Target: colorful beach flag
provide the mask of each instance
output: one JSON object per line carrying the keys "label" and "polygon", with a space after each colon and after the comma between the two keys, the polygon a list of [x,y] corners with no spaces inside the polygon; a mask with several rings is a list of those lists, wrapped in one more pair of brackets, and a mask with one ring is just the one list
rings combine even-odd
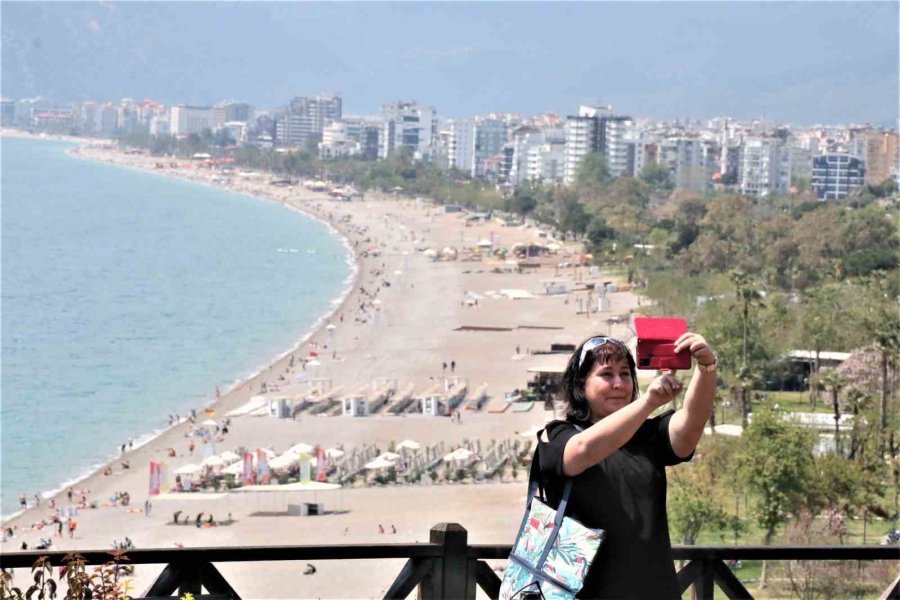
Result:
{"label": "colorful beach flag", "polygon": [[243,452],[243,470],[242,481],[244,485],[253,485],[255,481],[253,466],[253,455],[249,452]]}
{"label": "colorful beach flag", "polygon": [[327,458],[325,449],[320,446],[316,448],[316,481],[321,482],[325,482],[327,478]]}
{"label": "colorful beach flag", "polygon": [[162,464],[158,462],[152,461],[150,463],[150,468],[149,495],[157,495],[160,493],[162,484]]}
{"label": "colorful beach flag", "polygon": [[264,485],[268,484],[270,480],[270,475],[266,452],[260,447],[257,451],[257,484]]}

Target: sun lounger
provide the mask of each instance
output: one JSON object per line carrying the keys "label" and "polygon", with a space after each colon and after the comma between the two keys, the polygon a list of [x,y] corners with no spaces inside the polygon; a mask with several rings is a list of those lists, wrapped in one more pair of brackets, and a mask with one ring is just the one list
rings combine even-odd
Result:
{"label": "sun lounger", "polygon": [[488,383],[483,383],[469,396],[465,403],[465,409],[467,410],[480,411],[488,398],[486,391],[488,387]]}

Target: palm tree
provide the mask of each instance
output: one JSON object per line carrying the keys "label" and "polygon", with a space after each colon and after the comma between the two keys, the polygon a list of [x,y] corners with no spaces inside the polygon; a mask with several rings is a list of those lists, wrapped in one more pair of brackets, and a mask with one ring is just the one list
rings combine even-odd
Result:
{"label": "palm tree", "polygon": [[742,349],[739,382],[741,389],[741,407],[744,427],[748,425],[749,401],[749,389],[752,385],[752,377],[753,371],[749,362],[748,345],[751,307],[759,308],[764,306],[762,295],[756,287],[751,285],[752,281],[750,276],[741,270],[733,270],[730,274],[730,278],[735,287],[736,297],[741,306],[742,336]]}
{"label": "palm tree", "polygon": [[840,391],[846,384],[846,378],[836,369],[830,369],[819,374],[818,382],[829,389],[831,394],[832,405],[834,413],[834,423],[835,445],[838,454],[841,454],[841,449],[839,423],[840,418],[839,395]]}

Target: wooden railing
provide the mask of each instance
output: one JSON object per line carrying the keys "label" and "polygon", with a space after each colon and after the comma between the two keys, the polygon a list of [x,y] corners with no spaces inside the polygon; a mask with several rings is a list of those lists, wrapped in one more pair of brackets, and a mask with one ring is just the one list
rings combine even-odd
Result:
{"label": "wooden railing", "polygon": [[[164,571],[143,594],[143,598],[164,598],[189,592],[200,599],[204,589],[211,597],[238,600],[240,596],[215,567],[214,563],[239,562],[382,559],[408,559],[385,595],[385,599],[404,599],[418,587],[418,597],[423,600],[442,599],[475,599],[477,585],[492,599],[498,599],[501,580],[485,560],[508,558],[510,545],[469,545],[465,528],[455,523],[441,523],[431,529],[429,543],[409,544],[312,546],[259,546],[168,549],[137,549],[127,551],[128,564],[166,564]],[[674,560],[687,561],[677,574],[682,593],[693,585],[694,597],[703,600],[712,599],[715,585],[730,599],[753,598],[724,561],[737,560],[829,560],[838,561],[855,560],[900,562],[900,550],[895,546],[674,546]],[[53,566],[63,566],[66,552],[33,551],[0,555],[0,567],[6,570],[31,567],[38,558],[46,557]],[[109,551],[79,551],[87,565],[102,565],[111,559]],[[880,598],[900,600],[900,576],[884,590]]]}

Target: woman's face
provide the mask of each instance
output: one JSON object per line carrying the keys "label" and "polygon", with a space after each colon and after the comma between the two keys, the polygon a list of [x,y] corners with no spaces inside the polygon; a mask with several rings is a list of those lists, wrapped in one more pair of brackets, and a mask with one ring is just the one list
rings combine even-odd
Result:
{"label": "woman's face", "polygon": [[592,421],[595,422],[617,411],[631,402],[633,395],[633,383],[628,363],[622,359],[617,359],[604,364],[598,363],[594,365],[587,377],[585,384],[585,396],[590,408]]}

